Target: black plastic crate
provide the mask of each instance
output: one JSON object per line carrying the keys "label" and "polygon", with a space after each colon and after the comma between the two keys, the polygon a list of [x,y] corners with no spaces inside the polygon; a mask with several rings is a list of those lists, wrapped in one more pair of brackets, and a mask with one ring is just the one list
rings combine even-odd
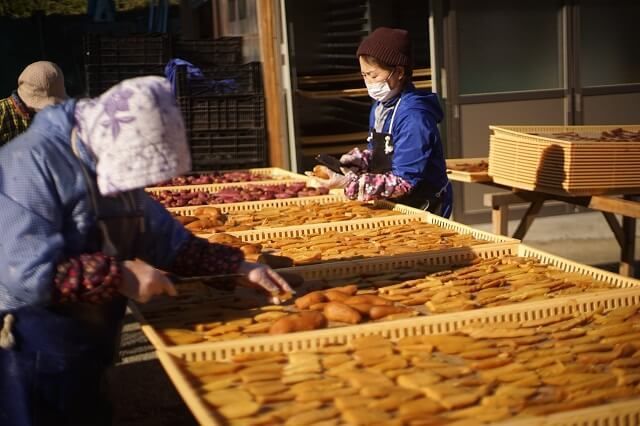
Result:
{"label": "black plastic crate", "polygon": [[173,44],[173,57],[183,59],[199,67],[223,64],[238,64],[242,63],[242,37],[225,37],[221,38],[208,40],[194,40],[174,39]]}
{"label": "black plastic crate", "polygon": [[100,94],[121,81],[126,79],[150,75],[163,75],[163,67],[159,65],[119,66],[110,66],[88,65],[85,67],[86,85],[89,96],[95,96]]}
{"label": "black plastic crate", "polygon": [[119,36],[96,34],[88,34],[84,39],[85,64],[96,65],[139,65],[160,64],[164,65],[172,56],[171,47],[171,40],[168,34],[147,34]]}
{"label": "black plastic crate", "polygon": [[187,96],[193,97],[218,95],[223,94],[263,94],[263,88],[260,62],[251,62],[246,64],[209,67],[201,67],[204,77],[203,79],[187,79],[186,66],[178,66],[176,72],[176,93],[178,97]]}
{"label": "black plastic crate", "polygon": [[178,99],[185,123],[185,127],[190,131],[259,128],[263,128],[265,124],[265,115],[264,98],[260,96],[249,95],[237,96],[229,95],[227,96],[195,97],[182,97]]}
{"label": "black plastic crate", "polygon": [[191,131],[187,133],[191,149],[192,165],[194,170],[216,169],[233,166],[250,167],[242,165],[266,166],[267,160],[267,137],[264,129],[255,129],[251,130],[201,132]]}

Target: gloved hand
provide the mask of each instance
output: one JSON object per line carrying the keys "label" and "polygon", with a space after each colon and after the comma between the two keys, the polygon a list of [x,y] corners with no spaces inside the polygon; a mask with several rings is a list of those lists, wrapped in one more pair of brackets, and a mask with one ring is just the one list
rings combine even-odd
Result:
{"label": "gloved hand", "polygon": [[281,300],[289,298],[295,292],[281,276],[268,266],[263,264],[248,262],[244,261],[239,267],[238,272],[246,275],[247,280],[246,285],[252,288],[258,288],[263,290],[271,295],[271,302],[275,304],[279,304]]}
{"label": "gloved hand", "polygon": [[118,291],[126,297],[141,303],[147,303],[153,296],[165,294],[172,296],[177,296],[177,291],[172,282],[160,271],[154,268],[150,265],[140,260],[134,260],[121,262],[121,274],[122,278]]}
{"label": "gloved hand", "polygon": [[307,183],[307,186],[312,187],[343,188],[348,183],[348,179],[345,175],[337,173],[327,169],[326,174],[328,175],[328,179],[324,179],[319,177],[315,175],[311,172],[305,172],[306,175],[311,177]]}
{"label": "gloved hand", "polygon": [[356,172],[360,171],[366,168],[367,164],[365,157],[365,153],[361,152],[358,148],[355,148],[348,153],[342,155],[339,160],[341,165],[342,165],[343,173],[347,174],[344,169],[350,170]]}

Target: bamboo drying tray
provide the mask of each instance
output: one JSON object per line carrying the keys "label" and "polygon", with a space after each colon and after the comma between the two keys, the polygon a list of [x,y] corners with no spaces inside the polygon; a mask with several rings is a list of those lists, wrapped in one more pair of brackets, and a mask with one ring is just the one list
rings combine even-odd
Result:
{"label": "bamboo drying tray", "polygon": [[414,220],[419,220],[423,222],[436,225],[442,228],[464,234],[470,234],[476,238],[485,240],[489,243],[518,243],[516,239],[479,230],[466,225],[425,212],[415,213],[401,205],[396,205],[391,209],[398,212],[399,216],[386,216],[378,218],[363,219],[307,225],[294,226],[246,231],[228,232],[248,242],[255,242],[296,237],[319,234],[330,231],[349,232],[358,230],[383,228],[389,226],[409,223]]}
{"label": "bamboo drying tray", "polygon": [[256,181],[226,183],[199,185],[190,185],[167,187],[162,187],[144,188],[147,193],[158,195],[164,191],[178,191],[214,193],[229,188],[243,188],[253,186],[270,186],[285,185],[297,183],[305,183],[308,178],[285,178],[280,180]]}
{"label": "bamboo drying tray", "polygon": [[[256,176],[265,177],[263,179],[252,181],[189,185],[158,186],[148,187],[144,189],[151,193],[158,193],[167,190],[175,191],[186,190],[190,192],[200,191],[213,192],[230,187],[251,185],[278,184],[284,183],[305,182],[309,179],[306,175],[299,174],[276,167],[260,168],[229,170],[221,170],[220,173],[243,172],[247,172]],[[200,174],[206,174],[205,171]]]}
{"label": "bamboo drying tray", "polygon": [[[307,197],[303,197],[250,202],[219,204],[170,208],[166,209],[175,214],[182,215],[193,215],[196,209],[202,207],[215,207],[220,209],[222,213],[248,213],[266,208],[277,208],[294,205],[304,206],[314,203],[324,204],[345,201],[349,201],[344,196],[328,194],[330,195]],[[398,212],[398,215],[426,215],[431,214],[426,211],[411,207],[382,200],[367,202],[375,208],[392,210]]]}
{"label": "bamboo drying tray", "polygon": [[[267,240],[280,239],[319,234],[328,231],[347,232],[356,230],[380,228],[389,225],[395,225],[407,223],[411,220],[418,218],[425,218],[425,222],[438,225],[451,230],[457,230],[461,233],[477,235],[482,238],[492,241],[504,241],[505,237],[483,232],[434,215],[428,212],[411,207],[386,201],[363,202],[375,210],[387,210],[396,214],[360,219],[347,219],[330,221],[323,217],[321,222],[317,222],[306,225],[289,225],[262,223],[260,229],[241,231],[220,231],[224,233],[236,236],[247,242],[257,242]],[[216,233],[194,231],[195,234],[202,238],[212,237]]]}
{"label": "bamboo drying tray", "polygon": [[[515,242],[491,245],[484,247],[472,247],[453,249],[443,253],[432,252],[383,257],[351,261],[337,262],[281,269],[282,272],[295,274],[309,281],[324,279],[336,279],[375,274],[381,275],[402,270],[418,269],[425,272],[442,270],[452,265],[464,265],[479,256],[485,258],[507,255],[516,255],[526,257],[534,257],[547,264],[567,272],[579,273],[610,285],[612,289],[640,289],[640,281],[571,261]],[[174,346],[166,343],[159,330],[145,319],[144,307],[133,305],[132,310],[142,326],[142,330],[155,348],[161,350],[173,347],[222,344],[228,342],[201,342],[190,345]],[[171,309],[171,301],[161,299],[155,312],[165,309]],[[546,300],[571,300],[578,295],[552,297]],[[357,328],[371,325],[365,324],[336,327],[338,328]],[[241,341],[264,338],[243,336],[237,339]],[[439,313],[426,316],[426,318],[450,314],[448,313]],[[607,296],[611,291],[601,291],[598,295]],[[413,321],[422,320],[424,316],[412,317]],[[494,309],[494,307],[475,309],[481,311]],[[585,294],[596,298],[597,294]]]}
{"label": "bamboo drying tray", "polygon": [[[202,399],[180,365],[181,361],[195,362],[200,361],[227,361],[237,354],[276,351],[286,353],[315,350],[326,345],[345,344],[357,338],[372,335],[381,335],[393,341],[412,336],[448,334],[472,323],[497,324],[508,322],[521,322],[576,313],[590,313],[602,308],[609,309],[640,304],[640,291],[635,289],[616,291],[598,295],[583,295],[567,300],[560,299],[451,314],[402,320],[352,327],[298,333],[294,335],[287,335],[226,342],[219,344],[185,346],[157,352],[159,359],[181,396],[200,424],[207,425],[223,424],[217,416],[215,410]],[[544,425],[635,425],[640,415],[640,399],[633,399],[550,415],[512,420],[500,423],[519,426]]]}
{"label": "bamboo drying tray", "polygon": [[195,210],[202,207],[215,207],[220,209],[222,213],[244,213],[259,210],[265,208],[277,208],[292,205],[307,205],[313,203],[330,203],[342,201],[347,201],[343,195],[331,194],[326,194],[328,195],[268,200],[260,201],[254,201],[235,203],[205,205],[176,207],[169,207],[167,210],[177,215],[186,216],[190,216],[194,215]]}
{"label": "bamboo drying tray", "polygon": [[[378,202],[380,206],[385,206],[397,212],[397,216],[387,216],[353,220],[294,226],[275,227],[248,231],[225,232],[237,237],[248,243],[263,244],[268,241],[276,241],[299,237],[320,235],[330,232],[349,233],[357,231],[381,229],[399,225],[405,225],[417,220],[427,224],[434,225],[448,231],[453,231],[461,235],[469,235],[484,242],[476,242],[472,246],[486,248],[490,246],[517,243],[515,239],[482,231],[426,212],[416,211],[410,207],[383,202]],[[349,258],[333,259],[327,260],[323,258],[317,261],[317,263],[353,260],[365,257],[373,257],[369,255],[362,255]],[[435,251],[436,249],[428,250],[416,248],[415,252]],[[207,238],[215,234],[197,234],[201,237]],[[452,248],[440,248],[438,253],[442,253]],[[275,254],[281,254],[276,250]],[[412,241],[420,236],[416,236]]]}

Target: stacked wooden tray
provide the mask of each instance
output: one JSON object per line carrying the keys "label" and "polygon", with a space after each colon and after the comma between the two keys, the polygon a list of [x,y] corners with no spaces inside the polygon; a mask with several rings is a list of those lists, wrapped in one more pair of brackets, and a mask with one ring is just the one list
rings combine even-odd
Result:
{"label": "stacked wooden tray", "polygon": [[[205,425],[246,424],[309,424],[294,422],[306,417],[295,417],[307,411],[321,417],[315,420],[335,419],[333,424],[372,424],[352,421],[352,417],[363,418],[368,414],[357,408],[359,398],[366,401],[365,408],[389,422],[401,416],[405,421],[391,424],[413,424],[408,419],[440,421],[436,425],[460,421],[464,424],[563,425],[635,425],[640,417],[640,398],[632,378],[637,359],[631,354],[640,343],[631,331],[623,346],[603,343],[611,327],[605,318],[637,317],[640,294],[638,290],[624,290],[597,296],[585,295],[568,300],[556,300],[459,313],[280,336],[240,340],[214,344],[171,348],[158,353],[161,363],[199,423]],[[461,346],[463,340],[501,354],[492,358],[474,361],[476,352]],[[561,340],[581,337],[597,336],[589,349],[566,345]],[[259,378],[281,388],[282,397],[269,398],[266,386],[251,386]],[[230,401],[221,401],[213,397],[227,390],[236,392],[240,398]],[[384,359],[372,359],[374,355],[391,345],[397,348]],[[346,370],[339,367],[351,357],[364,359]],[[249,374],[244,363],[256,367],[265,377]],[[315,393],[298,392],[303,385],[307,380]],[[590,355],[601,360],[589,370],[587,359]],[[304,359],[312,373],[300,373]],[[395,370],[385,364],[393,359],[400,363]],[[281,406],[288,412],[270,418]],[[398,358],[411,355],[410,366]],[[392,391],[405,397],[389,400]],[[606,356],[616,351],[621,354],[606,361]],[[572,323],[583,325],[582,335]],[[615,383],[617,374],[626,384]],[[334,382],[346,379],[342,386]],[[310,406],[308,400],[320,402]],[[324,389],[331,382],[336,386]]]}
{"label": "stacked wooden tray", "polygon": [[[640,131],[640,126],[632,125],[623,126],[491,126],[489,166],[489,175],[493,178],[494,182],[521,189],[542,191],[559,195],[571,195],[628,194],[640,192],[640,168],[636,167],[640,159],[640,141],[594,141],[587,138],[598,138],[602,133],[621,128],[634,132]],[[586,140],[564,140],[557,135],[568,132],[577,133]]]}

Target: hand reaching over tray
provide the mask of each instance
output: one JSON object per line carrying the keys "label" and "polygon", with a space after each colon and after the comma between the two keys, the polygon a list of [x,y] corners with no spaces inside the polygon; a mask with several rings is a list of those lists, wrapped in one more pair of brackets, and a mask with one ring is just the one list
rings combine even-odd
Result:
{"label": "hand reaching over tray", "polygon": [[311,178],[307,183],[307,186],[312,187],[339,188],[343,188],[347,182],[347,178],[343,174],[337,173],[322,165],[316,165],[312,172],[305,172],[305,174]]}
{"label": "hand reaching over tray", "polygon": [[262,264],[249,262],[243,262],[238,270],[239,273],[246,275],[247,283],[249,287],[260,288],[271,294],[271,303],[278,304],[291,298],[295,292],[281,276],[268,266]]}

